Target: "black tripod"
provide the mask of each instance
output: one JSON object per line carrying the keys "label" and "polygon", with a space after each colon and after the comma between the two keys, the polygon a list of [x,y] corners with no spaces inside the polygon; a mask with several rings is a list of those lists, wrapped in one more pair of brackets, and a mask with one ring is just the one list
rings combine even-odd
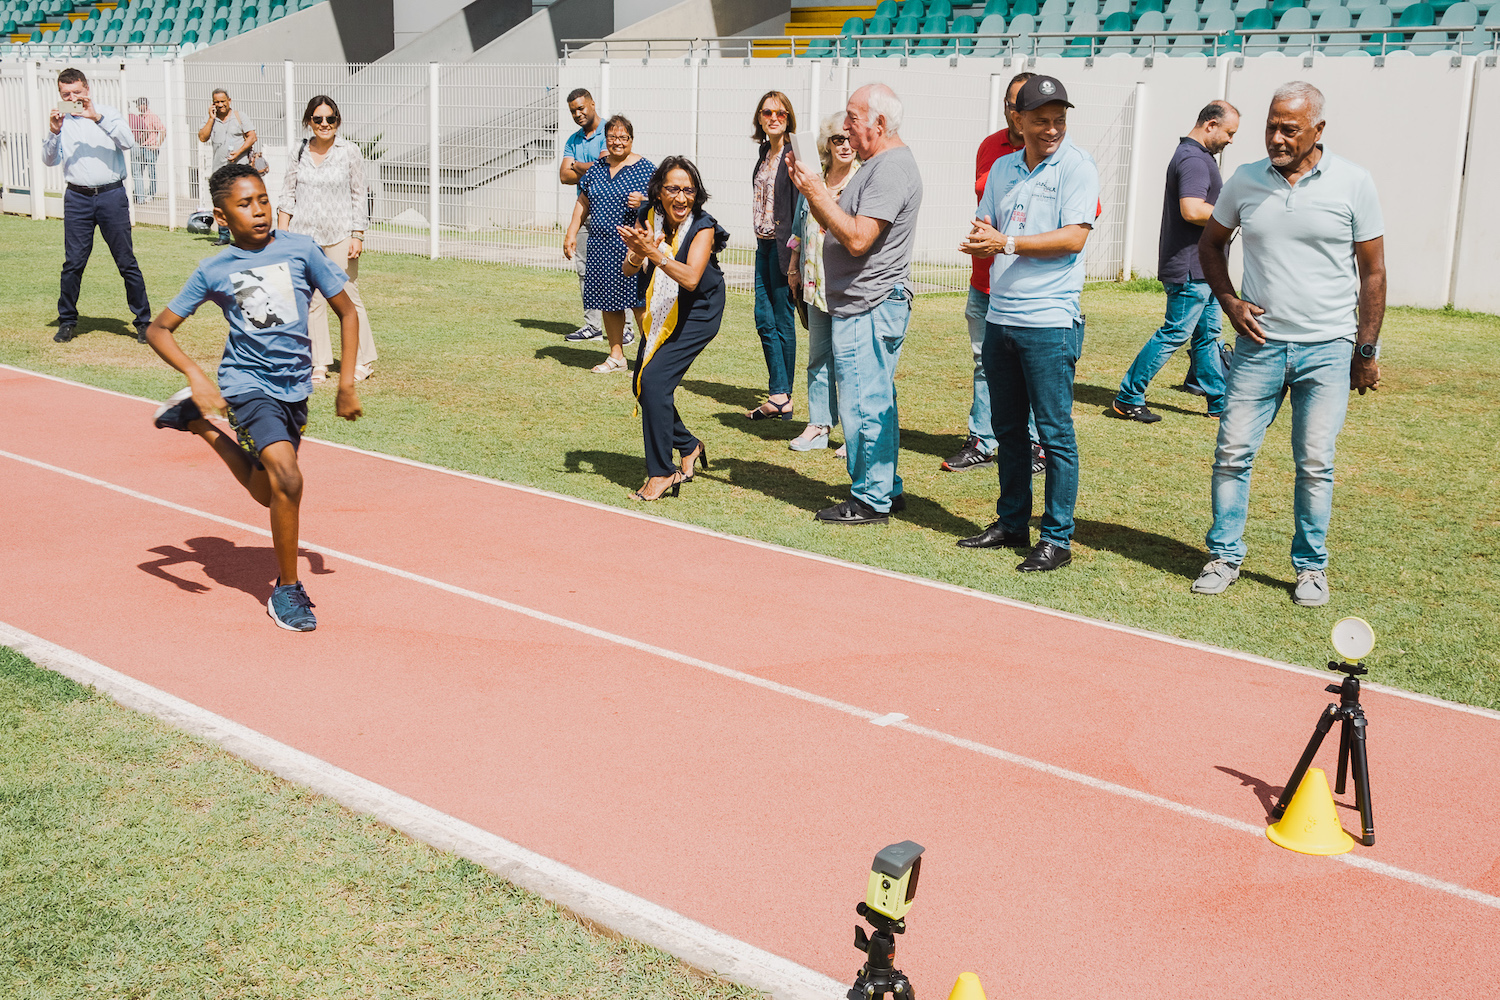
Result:
{"label": "black tripod", "polygon": [[1360,683],[1356,676],[1367,674],[1367,669],[1360,663],[1352,664],[1333,661],[1328,664],[1329,669],[1344,673],[1346,677],[1340,685],[1328,685],[1325,690],[1341,696],[1338,705],[1330,703],[1320,717],[1309,742],[1271,813],[1273,822],[1280,820],[1325,737],[1336,721],[1342,721],[1336,794],[1345,794],[1346,774],[1352,756],[1357,805],[1361,817],[1363,846],[1374,846],[1374,836],[1366,751],[1366,719],[1359,701]]}
{"label": "black tripod", "polygon": [[905,933],[904,920],[893,920],[869,908],[863,901],[856,906],[857,912],[875,927],[875,935],[867,937],[863,927],[856,925],[855,946],[867,954],[867,959],[847,994],[847,1000],[872,1000],[888,993],[901,1000],[914,1000],[914,990],[904,973],[893,967],[895,948],[894,934]]}

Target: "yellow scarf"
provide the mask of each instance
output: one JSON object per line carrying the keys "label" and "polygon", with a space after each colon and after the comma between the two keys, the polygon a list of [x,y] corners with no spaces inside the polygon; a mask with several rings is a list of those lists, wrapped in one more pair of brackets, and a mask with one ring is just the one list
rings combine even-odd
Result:
{"label": "yellow scarf", "polygon": [[[642,324],[645,338],[645,348],[635,374],[634,392],[638,400],[641,392],[642,373],[658,349],[676,330],[680,292],[680,285],[668,275],[663,267],[658,266],[654,270],[646,293]],[[675,259],[686,234],[692,227],[694,217],[691,212],[666,246],[667,256]],[[647,211],[646,227],[654,236],[664,234],[663,225],[654,206]]]}

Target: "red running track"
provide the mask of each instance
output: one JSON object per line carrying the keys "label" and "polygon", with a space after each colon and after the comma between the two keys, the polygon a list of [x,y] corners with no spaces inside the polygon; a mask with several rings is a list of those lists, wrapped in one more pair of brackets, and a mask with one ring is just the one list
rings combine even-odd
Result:
{"label": "red running track", "polygon": [[[923,996],[944,995],[960,970],[977,971],[991,997],[1246,997],[1267,992],[1368,997],[1500,996],[1500,717],[1387,692],[1367,690],[1377,843],[1344,861],[1287,853],[1256,832],[1327,698],[1321,678],[1248,658],[613,510],[307,441],[303,541],[365,559],[319,558],[304,578],[321,623],[312,635],[276,630],[262,609],[275,572],[266,536],[147,499],[154,498],[260,529],[266,518],[196,437],[151,429],[147,403],[0,367],[0,539],[8,584],[0,596],[0,619],[609,883],[847,983],[860,965],[851,934],[869,860],[882,845],[909,837],[927,846],[924,877],[897,959]],[[742,580],[787,579],[796,594],[825,594],[844,614],[799,621],[788,597],[743,595]],[[602,631],[593,635],[496,605],[497,600]],[[1339,802],[1346,829],[1359,830],[1350,794]],[[961,646],[933,641],[952,633],[986,637]],[[490,598],[452,593],[382,566]],[[1336,738],[1318,761],[1332,774]],[[870,724],[892,712],[910,720]]]}

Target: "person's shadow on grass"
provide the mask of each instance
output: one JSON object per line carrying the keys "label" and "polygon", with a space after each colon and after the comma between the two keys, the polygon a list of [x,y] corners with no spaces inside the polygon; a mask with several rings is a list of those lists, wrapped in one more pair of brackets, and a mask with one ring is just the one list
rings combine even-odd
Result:
{"label": "person's shadow on grass", "polygon": [[576,474],[592,473],[624,488],[633,490],[640,487],[645,477],[644,458],[639,456],[596,450],[575,450],[565,453],[563,467],[566,472]]}
{"label": "person's shadow on grass", "polygon": [[560,345],[541,347],[535,351],[534,357],[539,360],[552,359],[563,365],[583,369],[590,369],[599,364],[607,353],[607,349],[601,352],[598,347],[584,348]]}
{"label": "person's shadow on grass", "polygon": [[[136,337],[136,331],[132,323],[117,317],[97,317],[80,315],[77,321],[75,336],[98,332],[132,337]],[[60,325],[56,320],[47,325],[55,328]]]}
{"label": "person's shadow on grass", "polygon": [[[138,568],[151,575],[170,582],[182,590],[194,594],[206,593],[211,589],[200,583],[168,573],[166,567],[187,564],[200,564],[208,577],[221,586],[239,590],[264,603],[271,595],[276,577],[274,548],[259,546],[238,546],[232,541],[212,535],[187,539],[185,549],[172,545],[158,546],[148,550],[162,557],[139,564]],[[325,575],[333,573],[320,553],[299,550],[299,556],[308,559],[312,575]]]}
{"label": "person's shadow on grass", "polygon": [[[1097,406],[1107,413],[1111,411],[1113,402],[1118,396],[1117,390],[1087,384],[1074,383],[1074,402],[1089,406]],[[1191,409],[1153,400],[1148,404],[1153,411],[1161,411],[1172,412],[1204,419],[1204,411]]]}
{"label": "person's shadow on grass", "polygon": [[514,319],[515,324],[522,328],[542,331],[559,335],[566,335],[574,332],[577,328],[570,323],[528,318]]}

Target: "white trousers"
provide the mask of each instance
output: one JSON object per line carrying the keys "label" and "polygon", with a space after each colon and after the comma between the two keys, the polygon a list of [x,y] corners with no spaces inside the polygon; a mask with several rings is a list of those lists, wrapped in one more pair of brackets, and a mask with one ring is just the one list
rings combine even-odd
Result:
{"label": "white trousers", "polygon": [[[350,239],[346,238],[342,242],[322,247],[325,254],[349,276],[344,288],[355,306],[359,321],[359,341],[357,365],[371,365],[378,357],[370,321],[357,286],[359,258],[349,258]],[[327,368],[334,361],[330,335],[328,302],[322,294],[315,292],[309,304],[308,324],[313,366]]]}

